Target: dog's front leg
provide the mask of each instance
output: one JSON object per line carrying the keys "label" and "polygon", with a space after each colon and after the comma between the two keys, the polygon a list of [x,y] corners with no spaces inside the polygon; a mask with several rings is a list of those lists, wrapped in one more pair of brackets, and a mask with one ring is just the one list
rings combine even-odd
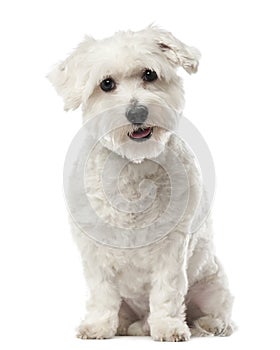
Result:
{"label": "dog's front leg", "polygon": [[84,339],[96,339],[111,338],[116,334],[118,325],[118,314],[121,302],[121,297],[114,283],[113,271],[104,263],[99,265],[96,261],[93,263],[85,263],[85,274],[90,290],[90,298],[87,304],[87,313],[85,318],[78,329],[77,337]]}
{"label": "dog's front leg", "polygon": [[183,234],[174,234],[173,232],[172,237],[167,239],[167,244],[164,244],[164,250],[161,250],[159,255],[155,257],[152,279],[152,286],[150,296],[150,315],[148,320],[151,334],[154,340],[167,341],[182,341],[189,340],[190,336],[190,331],[185,321],[185,305],[184,300],[188,286],[186,272],[186,239]]}

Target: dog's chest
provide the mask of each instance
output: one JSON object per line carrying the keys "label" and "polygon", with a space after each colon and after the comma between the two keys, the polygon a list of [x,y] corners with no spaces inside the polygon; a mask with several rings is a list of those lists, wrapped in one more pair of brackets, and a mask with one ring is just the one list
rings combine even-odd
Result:
{"label": "dog's chest", "polygon": [[[92,206],[100,218],[111,224],[126,228],[141,227],[154,221],[163,213],[167,206],[171,188],[169,178],[165,170],[157,163],[149,160],[145,160],[139,164],[129,162],[122,159],[117,155],[108,151],[103,151],[102,153],[96,154],[91,157],[88,162],[86,172],[86,181],[87,195]],[[110,157],[110,161],[108,163],[108,157]]]}
{"label": "dog's chest", "polygon": [[147,298],[150,292],[153,276],[153,268],[162,255],[162,250],[159,248],[163,247],[163,243],[157,243],[157,244],[134,250],[111,250],[106,252],[107,261],[115,272],[115,278],[120,294],[123,298],[130,299]]}
{"label": "dog's chest", "polygon": [[144,297],[148,295],[151,287],[151,269],[143,268],[143,260],[141,261],[136,258],[133,264],[126,264],[125,268],[120,269],[117,274],[117,280],[118,288],[122,297],[130,299],[131,298],[135,298]]}

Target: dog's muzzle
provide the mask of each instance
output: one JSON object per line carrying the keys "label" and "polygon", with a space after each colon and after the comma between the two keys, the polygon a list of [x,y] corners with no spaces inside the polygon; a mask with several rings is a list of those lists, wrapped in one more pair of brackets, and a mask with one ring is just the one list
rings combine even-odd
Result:
{"label": "dog's muzzle", "polygon": [[127,135],[133,140],[136,141],[144,141],[148,139],[152,136],[153,128],[151,127],[142,127],[143,123],[147,120],[148,114],[148,110],[147,106],[134,104],[134,105],[129,106],[126,112],[126,116],[129,121],[134,125],[140,126],[137,129]]}

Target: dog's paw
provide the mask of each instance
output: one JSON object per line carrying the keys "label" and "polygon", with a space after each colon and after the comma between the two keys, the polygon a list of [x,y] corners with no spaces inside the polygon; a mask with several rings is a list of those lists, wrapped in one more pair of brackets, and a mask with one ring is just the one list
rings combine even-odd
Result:
{"label": "dog's paw", "polygon": [[187,324],[179,320],[170,318],[170,319],[165,320],[161,320],[158,325],[153,324],[153,326],[151,326],[151,335],[153,339],[153,340],[160,341],[175,342],[184,341],[188,341],[190,338],[191,334]]}
{"label": "dog's paw", "polygon": [[148,323],[144,320],[140,320],[131,324],[128,328],[127,335],[134,336],[146,336],[150,335],[150,331]]}
{"label": "dog's paw", "polygon": [[215,318],[210,315],[208,315],[200,318],[195,321],[194,322],[193,328],[191,328],[192,337],[193,336],[197,337],[210,336],[229,336],[233,333],[234,329],[233,323],[227,324],[220,318]]}
{"label": "dog's paw", "polygon": [[76,337],[82,339],[104,339],[111,338],[116,334],[116,330],[112,328],[110,322],[106,322],[100,323],[97,322],[93,324],[84,322],[78,327]]}

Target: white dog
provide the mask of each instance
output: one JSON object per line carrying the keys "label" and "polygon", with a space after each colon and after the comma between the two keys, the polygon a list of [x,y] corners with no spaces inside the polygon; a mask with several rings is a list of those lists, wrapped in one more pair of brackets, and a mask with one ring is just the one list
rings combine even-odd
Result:
{"label": "white dog", "polygon": [[[88,198],[93,209],[108,226],[104,232],[96,232],[103,244],[85,234],[76,223],[72,222],[72,231],[82,256],[85,274],[90,292],[86,316],[78,330],[78,338],[109,338],[115,335],[151,335],[154,340],[173,341],[189,340],[191,335],[230,335],[233,330],[231,319],[232,297],[228,289],[226,277],[214,253],[210,219],[205,220],[194,233],[190,234],[190,227],[201,200],[203,183],[192,154],[174,132],[177,126],[184,102],[182,83],[175,70],[181,65],[189,74],[198,70],[199,51],[183,44],[170,33],[156,27],[151,26],[139,32],[119,32],[110,38],[98,41],[88,36],[65,61],[57,65],[48,77],[65,102],[65,110],[75,109],[82,105],[84,122],[94,120],[97,134],[102,136],[90,154],[86,165],[84,181]],[[163,219],[172,190],[166,168],[175,169],[174,158],[179,159],[187,174],[188,182],[175,196],[178,204],[161,228],[161,235],[157,236],[153,223]],[[110,227],[124,228],[123,247],[112,247],[106,240],[110,235]],[[152,204],[139,211],[130,209],[136,200],[153,197]],[[110,156],[109,178],[110,201],[106,195],[102,177]],[[179,220],[174,220],[182,199],[186,195],[190,199]],[[122,211],[111,203],[118,200],[120,192],[126,199],[126,208]],[[149,193],[149,181],[153,181],[154,194]],[[144,235],[132,235],[140,226]],[[125,164],[118,176],[119,164],[125,160]],[[79,198],[75,198],[79,209]],[[169,222],[172,228],[167,230]]]}

